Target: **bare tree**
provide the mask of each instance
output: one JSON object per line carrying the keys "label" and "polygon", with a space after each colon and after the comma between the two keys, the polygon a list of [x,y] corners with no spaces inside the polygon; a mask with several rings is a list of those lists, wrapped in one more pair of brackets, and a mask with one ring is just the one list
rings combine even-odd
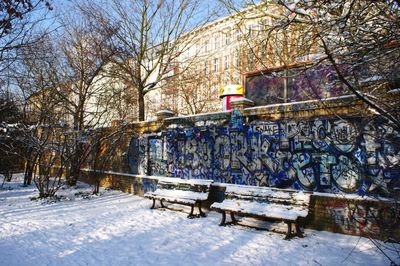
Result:
{"label": "bare tree", "polygon": [[[201,3],[197,1],[185,0],[152,1],[144,0],[130,0],[122,1],[112,0],[110,5],[96,5],[93,1],[82,9],[96,18],[100,25],[118,25],[118,32],[114,35],[113,42],[118,51],[113,62],[117,66],[116,73],[128,88],[136,92],[138,113],[139,120],[145,120],[145,95],[152,90],[159,88],[168,79],[175,74],[174,69],[175,64],[182,52],[187,50],[194,43],[189,40],[194,36],[187,34],[189,30],[203,24],[207,21],[208,13],[202,7]],[[200,14],[204,18],[200,20]]]}
{"label": "bare tree", "polygon": [[65,156],[68,148],[67,143],[68,139],[66,135],[62,134],[61,128],[54,125],[48,125],[39,126],[34,133],[34,137],[30,143],[33,147],[32,157],[36,159],[35,161],[33,175],[33,180],[39,192],[39,198],[53,197],[56,193],[64,184],[62,177],[66,167],[66,162],[68,162],[68,157]]}
{"label": "bare tree", "polygon": [[0,79],[7,84],[8,76],[5,72],[18,58],[18,50],[28,46],[35,42],[40,38],[35,31],[38,26],[46,19],[45,12],[52,9],[50,1],[40,0],[9,0],[0,2]]}
{"label": "bare tree", "polygon": [[[66,142],[67,138],[62,132],[62,127],[58,124],[57,113],[52,110],[56,104],[49,95],[50,91],[46,90],[42,93],[33,95],[29,100],[31,101],[30,115],[34,115],[36,124],[29,124],[27,120],[19,119],[13,124],[2,123],[0,127],[2,132],[0,146],[1,153],[5,153],[14,160],[9,162],[9,166],[23,160],[26,162],[24,185],[29,185],[33,181],[37,187],[39,192],[39,198],[52,197],[63,184],[62,177],[65,167],[65,152],[67,148]],[[57,165],[57,168],[52,167]]]}
{"label": "bare tree", "polygon": [[[294,61],[308,55],[313,51],[314,41],[307,28],[294,25],[289,25],[283,29],[275,25],[283,17],[278,15],[284,8],[274,5],[272,9],[266,10],[263,5],[255,5],[242,10],[232,10],[236,12],[225,19],[229,22],[222,26],[217,26],[218,30],[211,33],[201,28],[195,29],[190,33],[197,36],[196,50],[202,50],[196,54],[192,51],[183,53],[183,58],[190,58],[180,62],[175,71],[176,75],[171,77],[163,88],[161,97],[164,105],[183,114],[190,114],[217,110],[219,105],[217,98],[219,87],[224,85],[241,83],[240,73],[285,65],[289,65]],[[229,48],[230,52],[218,50],[221,44],[221,38],[225,47]],[[186,65],[190,65],[189,70],[181,71]],[[171,99],[169,104],[167,99]]]}
{"label": "bare tree", "polygon": [[216,96],[219,90],[219,85],[220,83],[218,77],[211,77],[207,74],[201,73],[192,69],[190,71],[186,71],[179,75],[172,77],[162,89],[163,96],[162,103],[162,107],[168,109],[172,110],[179,114],[188,115],[216,111],[220,109],[220,106],[215,104]]}
{"label": "bare tree", "polygon": [[15,129],[15,125],[21,118],[21,113],[13,96],[15,96],[9,92],[0,93],[0,172],[3,176],[3,181],[0,188],[5,184],[3,183],[11,181],[13,173],[17,171],[21,162],[20,158],[13,153],[9,150],[4,148],[10,145],[13,141],[11,132]]}
{"label": "bare tree", "polygon": [[57,47],[60,51],[56,68],[58,77],[57,83],[56,94],[61,102],[74,134],[74,144],[67,153],[72,158],[69,162],[69,170],[67,176],[68,183],[73,186],[78,179],[81,166],[83,162],[83,144],[81,140],[80,132],[87,128],[99,126],[109,122],[105,117],[108,113],[109,102],[112,97],[112,91],[104,79],[107,65],[110,61],[114,53],[108,44],[112,34],[112,30],[102,33],[95,30],[91,27],[91,22],[87,20],[80,20],[79,24],[68,21],[63,28],[63,35],[57,43]]}
{"label": "bare tree", "polygon": [[[387,119],[399,131],[400,120],[398,102],[387,101],[387,92],[398,88],[399,84],[398,72],[399,68],[398,58],[400,49],[398,41],[400,30],[399,18],[400,12],[398,1],[354,1],[335,1],[334,5],[322,2],[311,5],[302,3],[294,4],[281,3],[292,17],[291,23],[305,24],[310,26],[314,31],[321,49],[326,59],[335,69],[341,82],[354,94],[375,112]],[[352,74],[347,77],[340,65],[346,65],[346,71]]]}
{"label": "bare tree", "polygon": [[[21,97],[15,91],[14,77],[13,73],[18,67],[14,68],[19,61],[23,59],[22,51],[30,48],[47,35],[47,29],[43,29],[39,32],[37,30],[48,17],[46,17],[47,11],[52,10],[51,1],[41,0],[9,0],[0,2],[0,90],[13,96],[13,100],[19,109]],[[2,145],[2,151],[13,155],[14,157],[22,151],[21,147],[15,146],[15,141],[5,142],[8,145]],[[19,117],[12,123],[20,123],[23,117]],[[4,120],[3,126],[7,128],[8,121]],[[1,106],[0,111],[6,111]]]}
{"label": "bare tree", "polygon": [[264,3],[249,5],[246,9],[242,10],[237,7],[230,1],[226,1],[225,4],[231,12],[235,13],[236,20],[235,24],[236,32],[236,40],[239,44],[236,50],[238,61],[237,67],[242,71],[251,71],[285,65],[288,65],[307,56],[311,53],[315,52],[315,36],[310,28],[304,25],[288,24],[282,20],[284,8],[272,2],[265,1]]}
{"label": "bare tree", "polygon": [[[31,44],[18,48],[19,59],[14,68],[14,73],[11,77],[15,82],[25,103],[24,110],[24,119],[19,122],[21,136],[4,148],[24,159],[26,163],[25,183],[29,184],[33,180],[38,187],[41,197],[53,196],[63,183],[61,178],[65,173],[68,185],[74,185],[78,179],[81,167],[86,159],[87,150],[84,146],[87,136],[83,133],[87,128],[99,127],[109,124],[111,118],[116,116],[110,106],[113,102],[114,95],[120,95],[121,89],[109,86],[107,73],[110,60],[114,53],[110,41],[113,31],[110,25],[105,32],[96,31],[100,28],[93,27],[93,21],[84,16],[77,21],[67,16],[62,16],[61,27],[50,34],[38,35],[42,37]],[[22,151],[16,149],[17,145],[25,147]]]}
{"label": "bare tree", "polygon": [[15,74],[10,78],[14,79],[23,103],[22,108],[22,118],[19,122],[23,128],[23,139],[25,149],[20,155],[25,161],[25,172],[24,185],[30,185],[38,158],[40,155],[37,150],[37,140],[40,136],[38,131],[40,127],[45,126],[47,130],[39,132],[52,132],[49,127],[59,126],[59,121],[65,121],[65,112],[60,98],[57,92],[60,77],[57,71],[58,57],[58,53],[55,45],[50,37],[46,37],[29,46],[25,47],[19,51],[21,60],[13,66]]}
{"label": "bare tree", "polygon": [[[333,1],[263,1],[259,4],[252,3],[259,11],[259,17],[269,17],[271,6],[278,6],[280,11],[275,17],[274,23],[268,26],[270,34],[286,30],[301,29],[299,36],[311,44],[311,51],[320,55],[319,59],[314,61],[314,66],[321,64],[327,64],[332,65],[337,73],[339,79],[349,91],[355,95],[375,112],[389,120],[392,125],[399,131],[399,110],[397,101],[388,100],[387,91],[399,88],[399,80],[398,75],[399,63],[396,59],[399,55],[400,46],[397,40],[400,32],[399,21],[399,1],[370,1],[354,0],[350,1],[340,0]],[[237,11],[238,9],[235,1],[223,1],[228,8]],[[284,51],[284,47],[276,49]]]}
{"label": "bare tree", "polygon": [[63,20],[63,26],[56,32],[39,42],[34,46],[24,49],[24,59],[19,67],[18,75],[14,78],[18,81],[19,87],[28,101],[27,114],[31,113],[30,120],[38,125],[55,125],[66,122],[70,127],[71,132],[68,132],[63,153],[65,167],[68,184],[74,185],[78,179],[84,156],[83,146],[84,142],[81,132],[87,128],[103,126],[110,122],[109,118],[112,113],[109,108],[113,98],[114,91],[106,81],[107,65],[114,53],[109,44],[111,29],[105,33],[97,32],[91,25],[91,21],[83,18],[79,21]]}

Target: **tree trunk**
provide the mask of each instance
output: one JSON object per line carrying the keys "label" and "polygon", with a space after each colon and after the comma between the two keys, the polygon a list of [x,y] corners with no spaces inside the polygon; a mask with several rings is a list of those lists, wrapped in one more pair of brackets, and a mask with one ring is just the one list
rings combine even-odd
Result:
{"label": "tree trunk", "polygon": [[101,178],[100,174],[96,172],[96,171],[95,169],[94,178],[95,182],[94,187],[93,194],[98,195],[99,193],[100,188]]}
{"label": "tree trunk", "polygon": [[145,119],[145,110],[144,97],[144,93],[140,91],[139,90],[138,97],[138,109],[139,107],[138,113],[138,117],[139,121],[144,121]]}
{"label": "tree trunk", "polygon": [[34,164],[28,160],[25,165],[24,178],[24,186],[28,186],[31,185],[33,173]]}
{"label": "tree trunk", "polygon": [[68,176],[66,181],[69,186],[75,186],[78,180],[80,172],[80,164],[79,155],[79,151],[75,151],[77,152],[74,155],[73,153],[73,157],[71,161],[71,168],[69,172],[69,176]]}
{"label": "tree trunk", "polygon": [[75,144],[75,148],[73,152],[70,164],[70,169],[69,174],[66,178],[67,184],[70,186],[75,186],[79,178],[81,165],[82,162],[83,152],[82,144],[78,142]]}

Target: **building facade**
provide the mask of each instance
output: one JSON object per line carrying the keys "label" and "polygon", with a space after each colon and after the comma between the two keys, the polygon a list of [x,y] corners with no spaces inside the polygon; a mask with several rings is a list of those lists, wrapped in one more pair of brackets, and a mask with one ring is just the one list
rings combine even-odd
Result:
{"label": "building facade", "polygon": [[155,112],[161,109],[170,109],[181,115],[187,115],[221,110],[222,103],[219,97],[220,88],[226,85],[243,83],[241,74],[251,71],[290,64],[300,58],[304,59],[316,52],[314,39],[306,29],[289,28],[284,31],[277,32],[273,30],[275,25],[279,20],[284,11],[281,7],[270,4],[268,6],[262,5],[253,6],[234,14],[224,17],[194,30],[185,35],[181,43],[180,54],[173,66],[174,75],[158,89],[151,92],[146,96],[147,105],[147,119],[154,117]]}

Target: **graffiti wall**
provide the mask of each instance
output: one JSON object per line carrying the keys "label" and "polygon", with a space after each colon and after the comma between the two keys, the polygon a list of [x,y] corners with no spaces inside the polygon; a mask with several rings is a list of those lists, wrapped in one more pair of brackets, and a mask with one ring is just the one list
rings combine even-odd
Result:
{"label": "graffiti wall", "polygon": [[364,195],[372,191],[383,192],[400,184],[400,149],[394,145],[400,141],[391,141],[398,137],[391,128],[378,121],[366,123],[360,119],[319,119],[307,120],[255,121],[244,123],[240,113],[237,109],[232,114],[230,124],[225,126],[211,124],[206,126],[185,127],[175,126],[156,136],[145,136],[130,142],[141,147],[137,151],[135,162],[140,162],[137,167],[140,174],[163,175],[185,178],[211,179],[217,182],[264,186],[326,192],[335,192],[340,191]]}

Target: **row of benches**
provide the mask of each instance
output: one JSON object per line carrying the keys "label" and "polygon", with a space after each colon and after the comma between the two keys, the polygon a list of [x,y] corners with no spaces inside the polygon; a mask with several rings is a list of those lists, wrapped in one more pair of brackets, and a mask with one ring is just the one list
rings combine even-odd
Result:
{"label": "row of benches", "polygon": [[[285,189],[280,189],[268,187],[260,187],[236,185],[226,184],[226,188],[223,201],[213,203],[209,209],[219,212],[222,216],[220,225],[233,224],[239,223],[235,216],[258,218],[273,222],[283,222],[287,224],[287,231],[285,239],[291,239],[294,235],[301,237],[303,236],[300,227],[303,223],[304,219],[308,214],[308,210],[311,193]],[[187,218],[206,217],[201,207],[207,199],[210,191],[212,180],[185,180],[177,178],[164,178],[158,181],[156,191],[145,193],[145,197],[153,200],[152,209],[155,209],[156,200],[160,201],[161,207],[165,207],[163,202],[177,203],[190,206],[191,210]],[[226,215],[230,213],[231,221],[227,222]],[[199,213],[195,216],[194,211],[196,206]],[[295,230],[295,234],[292,233],[294,224]]]}

